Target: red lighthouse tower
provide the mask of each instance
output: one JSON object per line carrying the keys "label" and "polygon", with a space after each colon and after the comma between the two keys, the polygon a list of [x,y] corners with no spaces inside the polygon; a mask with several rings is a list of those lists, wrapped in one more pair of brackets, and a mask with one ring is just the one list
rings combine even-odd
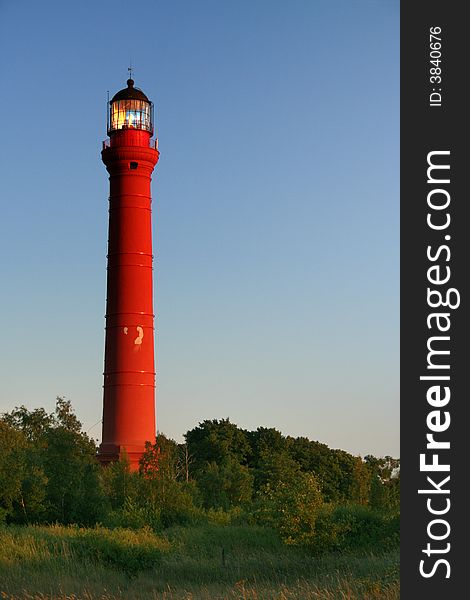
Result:
{"label": "red lighthouse tower", "polygon": [[106,321],[102,442],[97,454],[102,464],[118,459],[124,454],[128,455],[132,470],[138,469],[138,462],[143,453],[146,441],[155,442],[155,385],[152,242],[151,221],[151,176],[159,157],[157,140],[151,140],[153,133],[153,104],[140,89],[134,87],[134,80],[128,79],[126,88],[116,93],[109,103],[107,132],[110,138],[103,143],[102,159],[109,174],[110,186]]}

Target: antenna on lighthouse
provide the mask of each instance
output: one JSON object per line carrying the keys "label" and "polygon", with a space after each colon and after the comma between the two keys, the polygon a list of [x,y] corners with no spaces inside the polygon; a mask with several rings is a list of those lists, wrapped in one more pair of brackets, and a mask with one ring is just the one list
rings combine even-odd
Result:
{"label": "antenna on lighthouse", "polygon": [[132,64],[132,59],[130,59],[129,64],[129,66],[127,70],[128,70],[129,74],[129,78],[132,79],[132,73],[133,69]]}

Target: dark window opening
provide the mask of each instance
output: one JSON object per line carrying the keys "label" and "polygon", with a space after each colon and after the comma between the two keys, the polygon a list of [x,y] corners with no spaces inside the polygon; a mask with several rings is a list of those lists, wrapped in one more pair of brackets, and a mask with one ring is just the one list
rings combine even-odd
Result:
{"label": "dark window opening", "polygon": [[130,162],[129,168],[132,170],[134,170],[138,168],[138,162]]}

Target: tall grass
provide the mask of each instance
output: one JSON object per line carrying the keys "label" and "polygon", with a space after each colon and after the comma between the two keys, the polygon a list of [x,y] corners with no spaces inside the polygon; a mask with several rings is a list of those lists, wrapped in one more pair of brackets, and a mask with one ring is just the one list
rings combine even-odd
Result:
{"label": "tall grass", "polygon": [[320,599],[399,599],[398,550],[379,555],[362,553],[313,555],[308,550],[285,546],[271,529],[254,526],[206,524],[187,527],[172,527],[159,536],[147,529],[138,530],[52,526],[48,527],[0,527],[0,598],[15,600],[134,600],[146,599],[186,600],[249,599],[263,600]]}

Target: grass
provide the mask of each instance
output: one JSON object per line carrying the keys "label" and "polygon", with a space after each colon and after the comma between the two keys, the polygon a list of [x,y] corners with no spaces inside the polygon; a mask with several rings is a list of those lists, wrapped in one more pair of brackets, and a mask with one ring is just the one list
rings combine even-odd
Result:
{"label": "grass", "polygon": [[399,599],[398,566],[398,550],[380,554],[332,554],[314,557],[305,550],[284,545],[272,530],[255,526],[205,524],[185,527],[172,527],[159,536],[148,530],[108,529],[100,527],[93,529],[57,526],[0,527],[0,598],[12,600],[220,600],[226,599],[273,600],[346,599],[350,600]]}

